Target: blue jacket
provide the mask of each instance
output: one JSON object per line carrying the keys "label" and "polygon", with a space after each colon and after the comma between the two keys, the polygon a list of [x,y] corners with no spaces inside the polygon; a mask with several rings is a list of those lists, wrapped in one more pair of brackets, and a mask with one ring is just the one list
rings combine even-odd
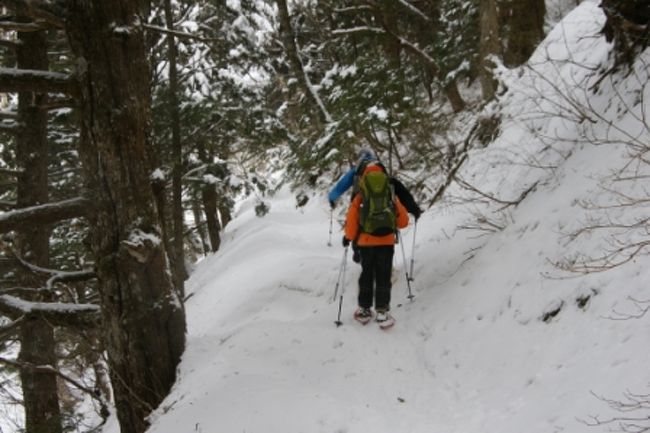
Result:
{"label": "blue jacket", "polygon": [[[390,180],[396,194],[402,204],[404,205],[408,212],[414,215],[417,220],[422,213],[414,198],[408,190],[398,179],[391,177]],[[356,166],[350,169],[335,185],[329,193],[328,198],[331,203],[335,203],[345,192],[353,186],[357,168]]]}
{"label": "blue jacket", "polygon": [[336,202],[347,190],[353,186],[356,169],[356,167],[353,167],[337,182],[333,188],[329,193],[328,198],[330,202]]}

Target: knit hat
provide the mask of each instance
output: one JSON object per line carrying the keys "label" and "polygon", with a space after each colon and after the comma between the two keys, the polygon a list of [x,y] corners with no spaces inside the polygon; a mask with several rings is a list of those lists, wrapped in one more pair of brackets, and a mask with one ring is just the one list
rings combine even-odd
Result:
{"label": "knit hat", "polygon": [[372,161],[376,161],[377,159],[376,155],[375,154],[372,149],[366,147],[359,149],[358,156],[358,166],[362,163]]}

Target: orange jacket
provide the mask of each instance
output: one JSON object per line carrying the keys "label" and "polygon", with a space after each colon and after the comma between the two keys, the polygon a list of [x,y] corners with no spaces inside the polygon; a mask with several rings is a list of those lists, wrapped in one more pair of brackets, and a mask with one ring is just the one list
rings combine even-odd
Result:
{"label": "orange jacket", "polygon": [[[372,246],[395,245],[395,234],[390,234],[383,236],[374,236],[367,233],[360,232],[360,207],[362,200],[361,194],[357,193],[352,202],[347,212],[345,228],[345,237],[352,241],[356,241],[357,245],[362,246]],[[394,198],[396,214],[396,224],[397,228],[403,228],[407,226],[409,221],[408,213],[397,197]]]}

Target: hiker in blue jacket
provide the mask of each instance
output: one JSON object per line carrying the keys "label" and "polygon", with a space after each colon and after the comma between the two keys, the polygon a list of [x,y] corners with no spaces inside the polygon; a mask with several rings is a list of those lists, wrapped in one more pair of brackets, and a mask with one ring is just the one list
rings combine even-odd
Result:
{"label": "hiker in blue jacket", "polygon": [[[354,186],[357,174],[361,170],[368,164],[377,164],[383,166],[378,160],[373,151],[364,147],[359,153],[358,163],[347,172],[335,185],[329,193],[328,198],[331,207],[334,208],[338,199],[349,189]],[[403,205],[404,205],[408,212],[412,214],[416,220],[421,216],[422,212],[411,193],[408,190],[399,180],[391,176],[390,179],[395,194]]]}
{"label": "hiker in blue jacket", "polygon": [[[385,173],[385,167],[381,164],[372,150],[367,148],[362,148],[359,152],[359,156],[357,164],[353,167],[337,182],[328,195],[329,204],[333,210],[336,206],[336,202],[349,188],[354,187],[350,198],[353,198],[358,189],[358,185],[354,185],[358,182],[358,178],[368,165],[375,164],[381,166]],[[408,190],[399,180],[390,175],[389,179],[393,188],[394,193],[406,209],[408,213],[412,214],[416,220],[421,216],[422,212],[411,193]],[[358,248],[354,239],[352,243],[353,255],[353,262],[360,263],[360,257]]]}

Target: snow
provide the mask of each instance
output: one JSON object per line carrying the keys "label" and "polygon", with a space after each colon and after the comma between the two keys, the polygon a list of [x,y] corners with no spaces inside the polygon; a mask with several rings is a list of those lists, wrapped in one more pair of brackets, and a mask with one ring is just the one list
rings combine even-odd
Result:
{"label": "snow", "polygon": [[165,179],[165,175],[164,171],[160,168],[157,168],[151,173],[150,178],[153,181],[164,181]]}
{"label": "snow", "polygon": [[[647,256],[641,256],[609,271],[583,275],[564,272],[562,264],[578,265],[622,238],[632,242],[647,235],[644,231],[579,232],[586,225],[603,221],[636,220],[648,216],[647,205],[606,208],[625,199],[611,190],[622,187],[629,198],[645,193],[642,182],[620,180],[631,172],[645,176],[648,168],[630,163],[630,144],[650,143],[645,105],[629,103],[626,95],[642,84],[638,97],[650,101],[649,69],[640,64],[617,84],[620,98],[612,98],[611,81],[603,80],[600,93],[573,90],[593,87],[611,48],[598,33],[603,17],[595,2],[585,1],[562,19],[526,66],[515,70],[499,69],[500,79],[509,90],[483,112],[485,118],[502,113],[501,135],[487,147],[473,149],[444,201],[428,209],[415,227],[412,220],[395,252],[392,308],[398,323],[392,329],[382,332],[374,322],[362,327],[353,320],[359,266],[348,260],[341,317],[343,326],[335,326],[339,305],[332,298],[343,254],[340,244],[344,205],[334,210],[333,235],[329,233],[331,213],[323,192],[311,197],[306,205],[297,209],[294,194],[286,187],[265,200],[271,210],[262,218],[255,216],[255,196],[239,205],[233,219],[224,230],[221,250],[198,263],[186,286],[188,331],[187,346],[173,391],[152,415],[150,433],[205,432],[306,433],[487,433],[601,432],[608,426],[590,427],[595,417],[606,420],[619,415],[603,399],[624,400],[625,392],[648,394],[650,353],[646,348],[650,327]],[[405,274],[413,254],[415,259],[412,303],[409,299]],[[133,231],[132,242],[161,242],[156,235]],[[113,415],[103,432],[116,433],[120,430]],[[380,120],[385,110],[376,106],[370,110]],[[229,8],[239,9],[239,0],[228,0]],[[530,193],[518,205],[513,204],[530,188]],[[486,195],[500,199],[498,203],[486,201]],[[461,187],[464,180],[476,190]],[[231,185],[241,181],[231,175]],[[650,50],[642,58],[648,64]]]}
{"label": "snow", "polygon": [[[627,150],[618,136],[601,146],[584,145],[575,123],[551,113],[558,89],[548,84],[571,80],[589,82],[588,68],[576,68],[565,59],[605,61],[608,49],[602,38],[584,37],[598,28],[599,9],[585,1],[558,26],[533,60],[535,70],[501,71],[511,90],[499,101],[505,115],[500,138],[486,149],[475,150],[458,176],[503,201],[515,201],[528,187],[536,186],[518,206],[493,205],[458,186],[450,188],[450,200],[428,210],[419,221],[415,249],[413,245],[413,224],[403,232],[404,253],[396,247],[392,307],[398,323],[387,333],[371,323],[364,327],[352,320],[359,266],[348,261],[341,327],[334,326],[339,304],[331,301],[342,257],[340,222],[344,209],[336,209],[332,247],[328,247],[329,208],[321,196],[296,210],[294,197],[286,188],[269,200],[271,210],[263,219],[255,216],[252,205],[242,205],[225,232],[221,251],[200,262],[187,284],[188,343],[174,390],[153,415],[150,433],[196,432],[390,432],[529,433],[603,431],[587,424],[618,415],[599,397],[622,400],[625,391],[648,393],[650,355],[646,347],[650,318],[641,314],[648,301],[646,285],[650,271],[641,258],[607,272],[577,276],[552,265],[578,251],[589,251],[604,242],[601,236],[572,237],[570,231],[581,226],[592,215],[580,200],[603,197],[601,186],[605,176],[625,164]],[[414,250],[414,302],[408,302],[404,272]],[[612,122],[621,130],[632,130],[634,114]],[[612,125],[598,119],[591,133],[612,133]],[[606,104],[594,96],[594,110],[607,116]],[[554,133],[554,147],[549,152],[547,134]]]}
{"label": "snow", "polygon": [[[188,342],[175,387],[151,419],[150,433],[202,432],[375,433],[403,432],[500,433],[596,432],[608,428],[588,426],[597,417],[605,420],[618,415],[603,399],[623,400],[626,392],[646,394],[650,379],[647,337],[650,331],[647,286],[650,270],[641,257],[611,271],[584,275],[569,274],[554,265],[582,253],[602,250],[608,239],[595,233],[573,236],[595,213],[584,201],[614,202],[621,197],[607,195],[608,176],[626,165],[630,153],[624,142],[632,137],[648,143],[650,132],[637,122],[646,112],[630,103],[628,115],[615,116],[619,105],[604,96],[577,92],[563,98],[573,83],[594,84],[596,67],[606,63],[609,46],[597,33],[603,16],[594,3],[587,1],[566,16],[523,69],[499,71],[509,90],[497,104],[486,107],[485,117],[500,112],[504,115],[499,138],[487,148],[473,150],[458,177],[503,203],[492,203],[476,192],[452,184],[446,201],[429,209],[419,221],[414,245],[414,222],[403,232],[403,244],[396,249],[392,307],[398,323],[389,331],[380,331],[374,322],[362,327],[352,319],[359,266],[348,260],[341,327],[335,326],[339,303],[331,301],[343,254],[340,225],[345,209],[336,208],[332,246],[328,248],[330,212],[323,193],[297,209],[294,196],[286,187],[268,200],[271,210],[262,219],[254,215],[254,199],[240,205],[233,221],[225,229],[221,250],[199,263],[187,284]],[[591,103],[596,121],[583,128],[561,101]],[[408,301],[405,268],[410,262],[412,250],[415,254],[413,302]],[[643,207],[605,212],[607,218],[648,213]],[[635,76],[648,76],[642,67],[620,84],[623,90]],[[530,193],[517,206],[503,204],[514,201],[534,185]],[[586,145],[585,136],[597,137],[601,146]],[[113,418],[104,433],[119,431]],[[642,95],[650,99],[650,86],[644,84]],[[629,191],[642,190],[642,186],[631,183]],[[589,60],[591,68],[576,66]]]}
{"label": "snow", "polygon": [[158,235],[150,232],[146,232],[138,228],[137,228],[130,231],[128,241],[124,241],[130,245],[145,245],[149,243],[155,246],[160,245],[162,241]]}
{"label": "snow", "polygon": [[380,121],[386,121],[388,118],[388,112],[386,109],[375,106],[373,106],[368,109],[368,113],[376,118]]}

